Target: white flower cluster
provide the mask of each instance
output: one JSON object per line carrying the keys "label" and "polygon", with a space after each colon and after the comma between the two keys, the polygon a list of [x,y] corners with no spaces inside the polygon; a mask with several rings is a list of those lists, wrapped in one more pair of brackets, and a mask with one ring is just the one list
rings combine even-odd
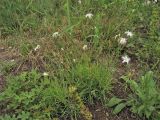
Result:
{"label": "white flower cluster", "polygon": [[[127,43],[127,38],[123,37],[120,37],[120,34],[116,35],[115,38],[116,40],[118,37],[118,41],[120,45],[126,45]],[[122,63],[125,63],[130,64],[128,63],[132,60],[131,59],[128,55],[124,55],[120,58],[122,58]],[[126,35],[126,36],[131,38],[131,36],[132,38],[134,34],[130,31],[129,30],[123,33]]]}
{"label": "white flower cluster", "polygon": [[[121,37],[120,36],[120,34],[119,34],[115,36],[115,39],[119,38],[118,40],[119,44],[124,45],[127,43],[127,38]],[[133,37],[133,33],[129,31],[126,31],[125,33],[127,37],[131,37],[129,38]]]}

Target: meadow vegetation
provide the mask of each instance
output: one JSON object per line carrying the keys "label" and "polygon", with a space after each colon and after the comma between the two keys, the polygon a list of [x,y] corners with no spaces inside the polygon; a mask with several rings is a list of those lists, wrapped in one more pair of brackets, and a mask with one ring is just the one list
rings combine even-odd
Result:
{"label": "meadow vegetation", "polygon": [[[113,120],[117,119],[122,120],[160,120],[160,65],[160,3],[155,0],[74,0],[0,0],[0,116],[0,120],[74,120],[103,120],[103,118],[97,118],[98,115],[94,113],[92,108],[97,105],[104,109],[108,114],[105,119]],[[124,111],[128,111],[128,116],[122,119],[123,113]],[[1,82],[3,80],[3,88]]]}

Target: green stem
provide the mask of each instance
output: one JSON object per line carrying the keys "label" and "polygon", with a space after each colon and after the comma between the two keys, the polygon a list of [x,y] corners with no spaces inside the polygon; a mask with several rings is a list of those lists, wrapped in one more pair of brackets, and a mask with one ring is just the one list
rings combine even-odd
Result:
{"label": "green stem", "polygon": [[71,25],[70,12],[69,0],[67,0],[67,11],[68,23],[69,27]]}

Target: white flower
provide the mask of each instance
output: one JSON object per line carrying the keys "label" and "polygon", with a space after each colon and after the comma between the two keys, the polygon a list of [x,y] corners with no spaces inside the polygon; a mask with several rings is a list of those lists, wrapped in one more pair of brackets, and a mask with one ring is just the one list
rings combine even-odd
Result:
{"label": "white flower", "polygon": [[40,45],[38,45],[33,49],[36,51],[39,49],[40,49]]}
{"label": "white flower", "polygon": [[148,0],[146,2],[147,6],[148,5],[152,2]]}
{"label": "white flower", "polygon": [[73,62],[76,62],[76,59],[73,59]]}
{"label": "white flower", "polygon": [[130,62],[131,58],[126,55],[122,56],[122,63],[127,63],[128,64]]}
{"label": "white flower", "polygon": [[45,73],[44,71],[43,76],[48,76],[49,75],[46,71]]}
{"label": "white flower", "polygon": [[119,41],[119,44],[124,45],[127,43],[127,39],[125,38],[121,38],[117,41]]}
{"label": "white flower", "polygon": [[157,3],[158,1],[159,0],[154,0],[154,3]]}
{"label": "white flower", "polygon": [[133,14],[135,11],[135,9],[132,9]]}
{"label": "white flower", "polygon": [[85,15],[85,17],[91,19],[93,16],[93,14],[91,13],[89,13]]}
{"label": "white flower", "polygon": [[14,62],[16,60],[12,59],[11,62]]}
{"label": "white flower", "polygon": [[61,51],[64,51],[64,48],[61,48]]}
{"label": "white flower", "polygon": [[87,50],[87,47],[89,46],[85,45],[83,46],[83,50]]}
{"label": "white flower", "polygon": [[130,37],[134,36],[133,35],[133,33],[129,31],[126,31],[125,34]]}
{"label": "white flower", "polygon": [[78,3],[81,4],[82,3],[81,0],[78,0]]}
{"label": "white flower", "polygon": [[59,36],[59,32],[54,32],[52,35],[53,38],[55,38]]}

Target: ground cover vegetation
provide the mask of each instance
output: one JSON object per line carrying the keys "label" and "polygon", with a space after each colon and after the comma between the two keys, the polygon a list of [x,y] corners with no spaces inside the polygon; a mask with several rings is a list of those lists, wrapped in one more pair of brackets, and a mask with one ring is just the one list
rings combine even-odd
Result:
{"label": "ground cover vegetation", "polygon": [[0,0],[0,120],[93,120],[160,120],[160,54],[160,3],[156,0],[65,0]]}

